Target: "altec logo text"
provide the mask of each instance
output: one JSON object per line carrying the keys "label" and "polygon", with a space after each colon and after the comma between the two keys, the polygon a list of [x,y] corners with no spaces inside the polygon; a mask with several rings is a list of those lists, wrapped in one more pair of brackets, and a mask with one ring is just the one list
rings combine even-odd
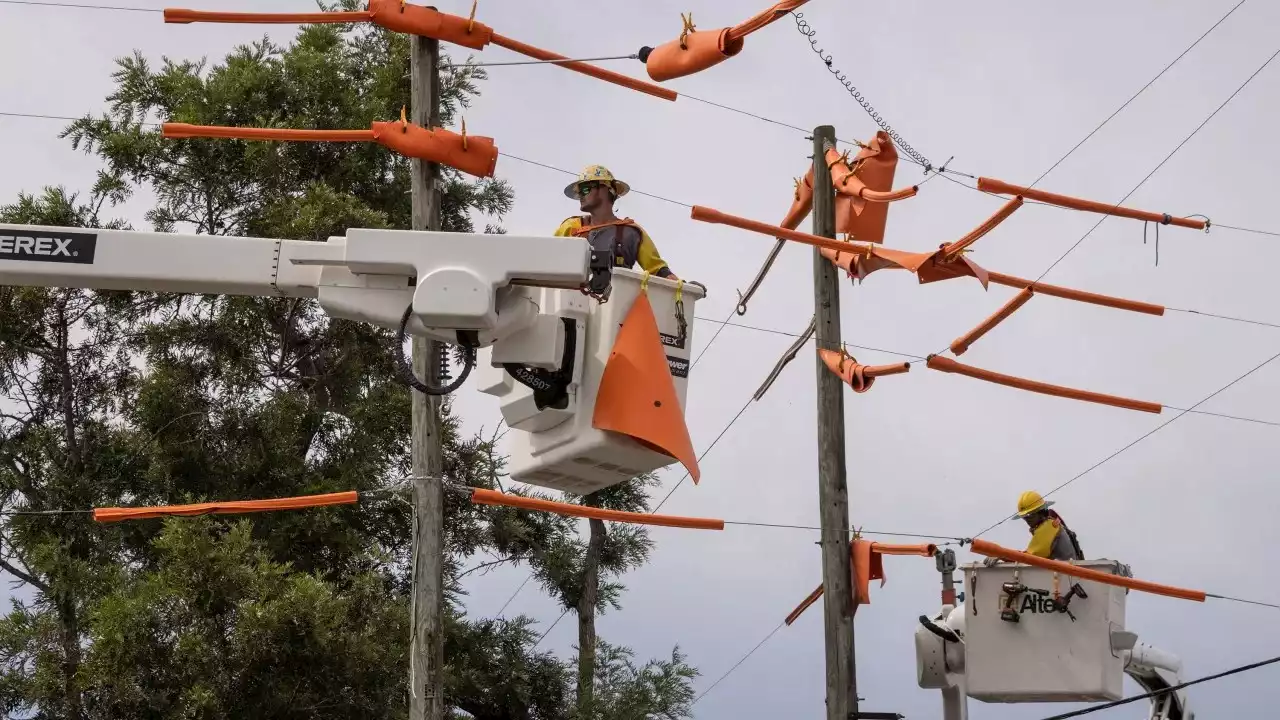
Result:
{"label": "altec logo text", "polygon": [[87,233],[41,233],[0,227],[0,260],[11,260],[89,264],[93,264],[96,247],[96,235]]}

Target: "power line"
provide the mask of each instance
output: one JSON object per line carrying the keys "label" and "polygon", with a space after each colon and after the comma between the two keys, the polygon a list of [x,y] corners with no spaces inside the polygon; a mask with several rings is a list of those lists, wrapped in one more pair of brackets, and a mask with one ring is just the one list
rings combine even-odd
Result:
{"label": "power line", "polygon": [[1248,0],[1241,0],[1237,4],[1185,49],[1156,75],[1090,132],[1027,187],[1034,187],[1114,118],[1152,85],[1211,33]]}
{"label": "power line", "polygon": [[54,7],[119,11],[163,13],[163,9],[119,6],[49,2],[34,0],[0,0],[0,4]]}
{"label": "power line", "polygon": [[[744,413],[754,400],[754,397],[751,397],[720,432],[712,442],[703,452],[698,458],[699,463],[710,452]],[[652,512],[656,513],[674,493],[691,475],[687,470],[684,475],[655,508]]]}
{"label": "power line", "polygon": [[[1204,127],[1267,67],[1280,53],[1278,49],[1260,66],[1225,100],[1207,117],[1162,160],[1131,190],[1115,204],[1117,208],[1139,189],[1160,169],[1188,142]],[[1056,260],[1037,278],[1037,282],[1042,279],[1058,264],[1069,255],[1111,215],[1103,215],[1101,219],[1061,256]]]}
{"label": "power line", "polygon": [[694,699],[691,703],[691,707],[695,705],[721,682],[731,674],[757,651],[781,629],[785,627],[785,623],[780,623],[776,627],[740,659],[734,665]]}
{"label": "power line", "polygon": [[1228,321],[1255,325],[1272,328],[1280,329],[1280,323],[1274,323],[1224,315],[1195,310],[1166,307],[1167,311],[1191,314]]}
{"label": "power line", "polygon": [[1275,663],[1280,662],[1280,657],[1266,660],[1235,668],[1219,673],[1158,690],[1125,698],[1075,711],[1052,716],[1043,720],[1064,720],[1100,711],[1169,693],[1178,691],[1190,686],[1240,673]]}
{"label": "power line", "polygon": [[[1280,357],[1280,353],[1277,353],[1207,396],[1195,404],[1188,410],[1182,412],[1159,425],[1096,463],[1043,495],[1047,497],[1057,492],[1145,440],[1210,400]],[[972,537],[977,538],[1011,519],[1007,516]]]}

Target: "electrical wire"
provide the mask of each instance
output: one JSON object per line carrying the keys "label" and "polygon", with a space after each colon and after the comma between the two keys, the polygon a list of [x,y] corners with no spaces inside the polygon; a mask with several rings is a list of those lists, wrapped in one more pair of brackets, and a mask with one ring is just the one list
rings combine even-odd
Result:
{"label": "electrical wire", "polygon": [[[754,402],[754,397],[750,397],[724,428],[720,432],[712,442],[698,457],[699,463],[708,454],[725,435],[729,430],[745,412],[748,407]],[[657,505],[653,511],[655,514],[664,505],[674,493],[691,475],[687,470],[684,475]]]}
{"label": "electrical wire", "polygon": [[1274,323],[1211,313],[1195,310],[1166,307],[1167,311],[1193,314],[1211,318],[1272,328],[1280,329],[1280,323]]}
{"label": "electrical wire", "polygon": [[1268,665],[1280,662],[1280,657],[1253,663],[1169,687],[1078,710],[1052,716],[1043,720],[1064,720],[1085,715],[1142,700],[1181,690],[1187,687],[1236,674]]}
{"label": "electrical wire", "polygon": [[[1266,360],[1228,383],[1193,405],[1189,410],[1181,412],[1177,415],[1167,420],[1144,434],[1043,495],[1046,498],[1095,470],[1150,437],[1179,419],[1190,413],[1200,406],[1243,380],[1280,357],[1280,353],[1276,353]],[[1011,516],[1007,516],[973,536],[975,538],[980,537],[1011,519]]]}
{"label": "electrical wire", "polygon": [[54,7],[84,9],[162,13],[163,9],[120,6],[113,6],[69,3],[49,2],[34,0],[0,0],[0,4]]}
{"label": "electrical wire", "polygon": [[[1139,189],[1193,138],[1223,109],[1261,73],[1280,53],[1279,48],[1260,66],[1229,96],[1141,180],[1138,184],[1116,203],[1117,208]],[[1101,219],[1074,244],[1056,260],[1037,279],[1037,283],[1041,280],[1064,259],[1069,255],[1111,215],[1103,215]]]}
{"label": "electrical wire", "polygon": [[1161,77],[1244,4],[1248,0],[1241,0],[1158,73],[1096,127],[1027,187],[1034,187],[1092,137],[1149,88]]}
{"label": "electrical wire", "polygon": [[702,692],[691,702],[690,707],[696,704],[726,678],[734,672],[740,666],[756,652],[781,629],[785,627],[785,623],[780,623],[776,627],[740,659],[727,671]]}

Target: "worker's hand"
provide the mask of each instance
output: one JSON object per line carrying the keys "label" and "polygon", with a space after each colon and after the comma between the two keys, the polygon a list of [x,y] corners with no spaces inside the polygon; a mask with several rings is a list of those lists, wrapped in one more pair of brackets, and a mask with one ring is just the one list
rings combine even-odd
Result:
{"label": "worker's hand", "polygon": [[696,281],[689,280],[691,281],[685,281],[690,285],[695,285],[702,289],[703,297],[707,297],[706,296],[708,292],[707,287],[703,283]]}
{"label": "worker's hand", "polygon": [[992,567],[996,565],[1002,561],[998,558],[992,557],[988,557],[983,560],[983,565],[987,567]]}

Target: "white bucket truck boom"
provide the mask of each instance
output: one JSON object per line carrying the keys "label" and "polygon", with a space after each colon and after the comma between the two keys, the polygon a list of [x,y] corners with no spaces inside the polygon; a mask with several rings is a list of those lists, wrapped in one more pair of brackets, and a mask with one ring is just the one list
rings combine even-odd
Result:
{"label": "white bucket truck boom", "polygon": [[[988,565],[976,563],[964,566],[964,593],[957,605],[945,604],[934,617],[920,616],[915,638],[919,687],[943,691],[943,720],[967,720],[967,698],[996,703],[1099,702],[1121,700],[1123,674],[1131,676],[1147,693],[1180,685],[1181,662],[1174,656],[1138,642],[1136,634],[1125,630],[1126,588],[1070,577],[1046,569],[1011,563]],[[1150,697],[1147,720],[1194,720],[1184,689]],[[1091,560],[1071,564],[1111,574],[1128,576],[1128,568],[1112,560]]]}
{"label": "white bucket truck boom", "polygon": [[[322,242],[241,237],[0,224],[0,284],[87,289],[312,298],[332,317],[364,322],[428,338],[463,347],[466,361],[462,375],[446,387],[432,387],[415,378],[400,354],[405,381],[422,392],[446,395],[464,381],[484,347],[483,390],[501,397],[503,414],[518,432],[512,462],[515,480],[576,492],[588,492],[682,460],[697,478],[696,462],[680,445],[687,444],[684,403],[695,303],[703,289],[612,267],[610,254],[594,252],[581,238],[368,229],[355,229]],[[643,296],[654,313],[635,321],[626,352],[614,344]],[[661,377],[636,359],[637,352],[664,359]],[[615,355],[624,355],[609,379],[606,370]]]}

